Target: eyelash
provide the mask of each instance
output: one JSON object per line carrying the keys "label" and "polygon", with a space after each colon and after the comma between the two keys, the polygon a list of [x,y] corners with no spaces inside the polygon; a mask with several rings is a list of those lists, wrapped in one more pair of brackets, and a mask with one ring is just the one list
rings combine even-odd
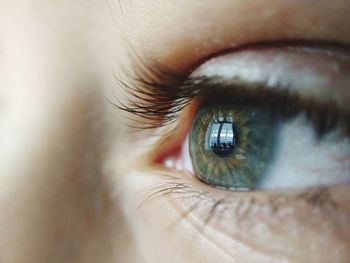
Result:
{"label": "eyelash", "polygon": [[170,202],[177,199],[184,200],[189,200],[193,203],[181,212],[181,216],[175,224],[179,222],[197,209],[203,209],[201,216],[203,220],[203,227],[210,223],[212,218],[219,219],[228,213],[239,222],[248,219],[252,212],[253,208],[264,209],[267,207],[272,213],[277,213],[283,208],[292,206],[292,204],[300,202],[314,208],[326,210],[331,213],[338,209],[338,204],[333,200],[328,188],[317,188],[301,192],[296,195],[290,195],[287,193],[270,193],[267,202],[260,202],[252,195],[245,193],[231,193],[230,198],[223,197],[219,197],[205,190],[195,189],[192,185],[188,184],[176,177],[164,173],[160,175],[159,181],[146,191],[146,196],[138,208],[140,208],[159,198],[168,198]]}
{"label": "eyelash", "polygon": [[[117,98],[116,97],[117,102],[112,104],[117,108],[139,118],[139,126],[134,127],[141,129],[153,129],[168,125],[178,118],[180,116],[181,112],[191,101],[198,87],[189,82],[184,85],[185,78],[165,67],[155,64],[146,68],[142,67],[135,73],[138,77],[130,79],[129,84],[117,79],[118,82],[127,96],[127,105]],[[139,64],[144,65],[142,61]],[[193,80],[195,83],[197,80]]]}
{"label": "eyelash", "polygon": [[[138,118],[139,126],[133,127],[139,129],[154,129],[166,126],[178,120],[184,110],[195,98],[201,102],[208,100],[208,98],[214,98],[219,103],[224,100],[230,103],[248,103],[256,105],[263,105],[268,110],[278,110],[284,119],[288,119],[301,113],[305,113],[306,117],[313,124],[319,138],[337,127],[341,127],[344,136],[350,134],[350,113],[343,111],[336,101],[317,102],[309,98],[304,98],[296,94],[290,92],[288,87],[272,87],[275,89],[267,89],[267,83],[254,83],[254,89],[246,89],[247,83],[241,83],[237,84],[231,83],[220,83],[220,79],[209,79],[205,77],[199,77],[186,79],[186,77],[179,75],[167,68],[156,64],[156,65],[137,72],[138,77],[135,78],[128,83],[118,80],[128,98],[127,103],[123,103],[116,98],[117,102],[112,104],[117,108]],[[235,98],[227,101],[227,97]],[[218,88],[213,88],[213,86],[221,86]]]}

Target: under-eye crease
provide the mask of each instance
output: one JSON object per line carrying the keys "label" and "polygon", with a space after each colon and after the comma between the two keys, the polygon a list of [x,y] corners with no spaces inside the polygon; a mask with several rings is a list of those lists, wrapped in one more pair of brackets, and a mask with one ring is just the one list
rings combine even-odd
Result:
{"label": "under-eye crease", "polygon": [[[230,192],[217,190],[213,191],[201,185],[195,185],[191,182],[182,179],[175,175],[165,172],[157,171],[157,181],[149,187],[144,189],[145,197],[138,208],[146,207],[149,203],[164,199],[178,211],[179,217],[169,225],[169,229],[176,226],[183,220],[187,220],[193,216],[199,217],[201,222],[197,227],[200,232],[204,232],[207,225],[214,225],[215,227],[227,229],[228,232],[234,232],[238,229],[243,230],[244,226],[243,222],[250,224],[262,224],[260,216],[265,215],[268,217],[276,217],[277,220],[282,220],[285,224],[285,216],[292,211],[289,219],[294,219],[298,210],[308,209],[310,215],[317,214],[317,211],[327,214],[331,219],[338,212],[338,202],[332,198],[333,187],[321,188],[313,188],[306,191],[294,192],[234,192]],[[331,222],[336,225],[338,220]],[[154,176],[154,170],[149,176]],[[269,224],[272,222],[262,222]]]}

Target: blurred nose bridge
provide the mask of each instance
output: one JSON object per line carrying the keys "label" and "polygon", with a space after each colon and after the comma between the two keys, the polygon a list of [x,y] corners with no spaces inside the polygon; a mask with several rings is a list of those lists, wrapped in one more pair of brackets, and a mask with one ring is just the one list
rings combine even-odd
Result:
{"label": "blurred nose bridge", "polygon": [[0,206],[2,210],[0,217],[0,261],[9,262],[81,262],[97,262],[85,250],[89,243],[106,243],[108,225],[100,222],[106,220],[109,209],[108,193],[102,179],[103,150],[100,145],[104,135],[104,124],[95,122],[102,118],[105,98],[103,92],[99,89],[102,83],[97,53],[90,45],[92,39],[90,34],[88,16],[81,16],[81,12],[68,12],[56,3],[44,1],[30,1],[21,4],[8,1],[0,13],[0,38],[1,56],[0,61],[1,79],[0,95],[4,108],[1,114],[0,135]]}

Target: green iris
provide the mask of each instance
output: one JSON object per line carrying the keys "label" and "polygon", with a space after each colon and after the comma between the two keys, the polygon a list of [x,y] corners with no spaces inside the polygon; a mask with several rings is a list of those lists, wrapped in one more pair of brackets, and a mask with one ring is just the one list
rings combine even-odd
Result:
{"label": "green iris", "polygon": [[210,185],[231,189],[242,190],[251,190],[257,188],[259,182],[262,178],[273,156],[274,150],[274,146],[277,135],[278,118],[272,111],[255,106],[246,106],[238,104],[234,105],[225,104],[221,105],[207,103],[202,105],[199,109],[191,130],[189,143],[194,172],[198,179]]}

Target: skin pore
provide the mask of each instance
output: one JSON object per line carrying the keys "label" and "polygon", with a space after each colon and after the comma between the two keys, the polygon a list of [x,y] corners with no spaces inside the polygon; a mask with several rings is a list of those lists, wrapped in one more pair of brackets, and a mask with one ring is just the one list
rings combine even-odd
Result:
{"label": "skin pore", "polygon": [[[153,262],[346,262],[350,256],[350,197],[348,184],[310,191],[240,193],[217,189],[204,184],[180,171],[174,171],[151,162],[161,152],[165,152],[162,135],[172,129],[164,127],[151,132],[130,128],[140,120],[112,106],[116,100],[126,104],[129,96],[123,91],[121,82],[129,83],[140,72],[149,73],[154,61],[184,76],[212,57],[250,44],[299,42],[308,44],[335,43],[349,46],[350,4],[347,0],[326,1],[306,0],[238,0],[198,1],[156,0],[84,1],[4,0],[0,4],[0,168],[0,263],[30,262]],[[184,114],[174,125],[190,126],[189,114]],[[171,143],[182,137],[174,133]],[[128,127],[130,117],[135,120]]]}

